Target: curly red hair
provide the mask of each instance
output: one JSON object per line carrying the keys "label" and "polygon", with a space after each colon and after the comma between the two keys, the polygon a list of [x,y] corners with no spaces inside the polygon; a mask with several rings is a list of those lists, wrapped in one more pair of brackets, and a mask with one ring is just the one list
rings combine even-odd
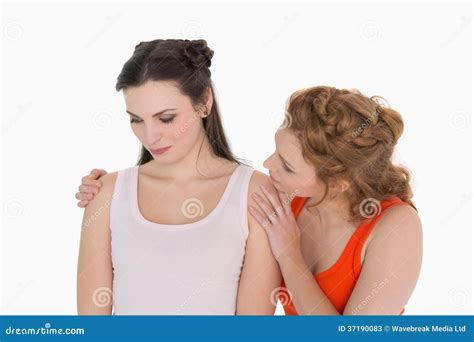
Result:
{"label": "curly red hair", "polygon": [[326,185],[326,193],[323,199],[327,197],[328,181],[344,179],[351,185],[346,193],[350,204],[350,219],[356,223],[367,217],[360,210],[361,203],[368,199],[380,201],[396,196],[413,206],[409,171],[404,167],[393,165],[392,158],[394,148],[403,131],[404,125],[401,115],[387,105],[382,97],[367,97],[357,90],[339,89],[327,86],[318,86],[297,91],[291,95],[287,105],[287,127],[295,133],[301,143],[304,158],[313,164],[317,175]]}

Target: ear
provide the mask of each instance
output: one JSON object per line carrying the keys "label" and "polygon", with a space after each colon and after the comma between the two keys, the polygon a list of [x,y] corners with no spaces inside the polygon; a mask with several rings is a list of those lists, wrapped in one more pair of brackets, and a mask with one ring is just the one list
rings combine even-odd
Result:
{"label": "ear", "polygon": [[328,184],[329,189],[329,193],[331,194],[332,198],[334,198],[338,195],[343,193],[348,190],[349,190],[351,184],[347,181],[342,179],[337,179],[339,180],[330,180]]}
{"label": "ear", "polygon": [[350,187],[350,183],[346,180],[339,180],[338,183],[339,190],[341,193],[347,191]]}
{"label": "ear", "polygon": [[208,87],[206,91],[206,99],[205,104],[207,111],[207,115],[209,115],[213,104],[213,95],[211,87]]}

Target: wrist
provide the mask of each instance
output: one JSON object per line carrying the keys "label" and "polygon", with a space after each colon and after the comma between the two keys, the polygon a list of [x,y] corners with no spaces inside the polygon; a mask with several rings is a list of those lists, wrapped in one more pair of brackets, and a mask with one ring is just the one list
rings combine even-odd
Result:
{"label": "wrist", "polygon": [[282,269],[288,267],[305,265],[304,259],[300,250],[296,250],[288,253],[281,253],[276,259]]}

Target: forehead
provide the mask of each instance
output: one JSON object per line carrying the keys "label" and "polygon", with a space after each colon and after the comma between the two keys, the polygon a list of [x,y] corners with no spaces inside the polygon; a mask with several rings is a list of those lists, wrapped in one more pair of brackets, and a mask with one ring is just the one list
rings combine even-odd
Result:
{"label": "forehead", "polygon": [[283,129],[279,129],[275,134],[275,139],[276,145],[278,150],[284,151],[288,154],[293,155],[291,154],[296,154],[300,155],[302,150],[301,145],[297,137],[292,131],[287,128]]}
{"label": "forehead", "polygon": [[276,149],[278,154],[286,160],[294,167],[298,170],[299,174],[314,173],[314,166],[303,157],[301,144],[296,135],[289,129],[285,128],[277,131],[275,135]]}
{"label": "forehead", "polygon": [[188,97],[183,95],[173,82],[169,81],[150,81],[137,87],[128,87],[123,90],[126,105],[127,103],[127,109],[133,113],[152,114],[159,110],[169,108],[176,108],[177,106],[185,104],[189,102]]}

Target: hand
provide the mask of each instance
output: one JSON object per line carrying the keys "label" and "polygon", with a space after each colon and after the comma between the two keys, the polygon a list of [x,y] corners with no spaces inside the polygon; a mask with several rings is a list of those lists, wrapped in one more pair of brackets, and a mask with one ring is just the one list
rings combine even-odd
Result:
{"label": "hand", "polygon": [[82,178],[82,182],[78,189],[80,191],[75,194],[75,198],[79,200],[77,205],[82,208],[85,208],[88,204],[100,190],[102,183],[98,179],[108,173],[104,170],[100,169],[93,169],[89,175]]}
{"label": "hand", "polygon": [[276,260],[280,262],[282,258],[298,256],[301,253],[301,231],[297,224],[291,208],[291,200],[284,194],[279,192],[275,189],[270,189],[262,185],[261,188],[263,195],[256,193],[251,194],[256,205],[249,205],[249,211],[251,214],[263,228],[267,234],[273,254]]}

